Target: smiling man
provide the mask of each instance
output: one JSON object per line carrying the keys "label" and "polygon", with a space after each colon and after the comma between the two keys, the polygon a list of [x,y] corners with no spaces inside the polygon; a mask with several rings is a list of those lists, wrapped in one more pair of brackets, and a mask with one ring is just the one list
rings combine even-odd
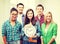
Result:
{"label": "smiling man", "polygon": [[17,9],[13,8],[10,10],[10,16],[9,20],[8,20],[3,24],[2,29],[2,33],[4,44],[20,44],[20,34],[22,26],[17,20],[18,13]]}

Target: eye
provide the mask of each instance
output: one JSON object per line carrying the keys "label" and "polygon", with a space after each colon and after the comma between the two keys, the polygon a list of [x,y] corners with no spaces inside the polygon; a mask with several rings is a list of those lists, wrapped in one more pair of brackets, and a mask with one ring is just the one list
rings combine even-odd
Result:
{"label": "eye", "polygon": [[11,14],[14,15],[18,15],[16,14]]}

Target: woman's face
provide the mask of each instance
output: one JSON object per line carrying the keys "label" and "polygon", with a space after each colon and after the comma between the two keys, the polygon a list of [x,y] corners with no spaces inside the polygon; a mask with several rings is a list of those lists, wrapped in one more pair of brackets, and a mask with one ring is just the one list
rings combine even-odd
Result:
{"label": "woman's face", "polygon": [[46,16],[46,22],[49,23],[52,21],[52,17],[51,14],[48,13]]}
{"label": "woman's face", "polygon": [[31,20],[33,16],[33,12],[31,11],[30,10],[27,14],[27,17]]}

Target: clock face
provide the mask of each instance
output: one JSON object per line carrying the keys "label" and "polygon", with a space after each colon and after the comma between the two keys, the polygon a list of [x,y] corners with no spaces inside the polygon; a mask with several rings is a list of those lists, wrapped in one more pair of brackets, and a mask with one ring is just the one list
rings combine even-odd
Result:
{"label": "clock face", "polygon": [[25,35],[29,37],[31,37],[35,36],[36,32],[36,30],[34,26],[32,25],[25,25],[24,30]]}

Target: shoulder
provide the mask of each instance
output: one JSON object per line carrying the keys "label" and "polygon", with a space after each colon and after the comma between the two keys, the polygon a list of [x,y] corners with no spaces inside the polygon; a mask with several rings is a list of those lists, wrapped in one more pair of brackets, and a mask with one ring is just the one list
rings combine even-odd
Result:
{"label": "shoulder", "polygon": [[42,23],[42,27],[44,25],[46,25],[46,23]]}
{"label": "shoulder", "polygon": [[37,26],[37,24],[40,25],[40,23],[37,19],[36,24]]}
{"label": "shoulder", "polygon": [[46,23],[42,23],[41,27],[45,27],[46,25]]}
{"label": "shoulder", "polygon": [[15,22],[19,25],[20,25],[22,24],[18,21]]}
{"label": "shoulder", "polygon": [[58,25],[54,22],[52,22],[53,27],[54,26],[56,26]]}
{"label": "shoulder", "polygon": [[9,20],[6,20],[3,24],[3,25],[7,25],[9,22]]}

